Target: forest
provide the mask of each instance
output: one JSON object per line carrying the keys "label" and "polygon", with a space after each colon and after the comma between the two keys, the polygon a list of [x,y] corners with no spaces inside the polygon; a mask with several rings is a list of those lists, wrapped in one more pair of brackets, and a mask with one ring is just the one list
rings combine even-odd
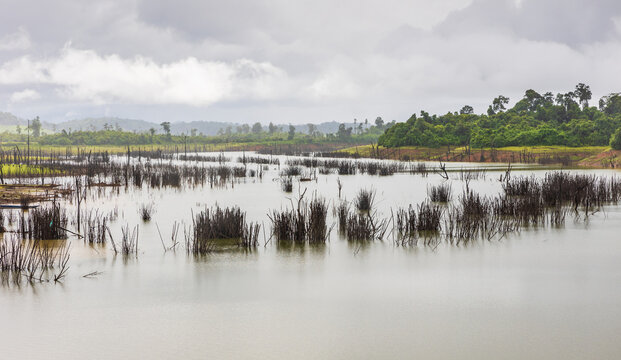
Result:
{"label": "forest", "polygon": [[523,97],[511,108],[507,108],[510,98],[501,95],[494,99],[485,114],[477,115],[469,105],[464,106],[459,112],[450,112],[444,115],[431,115],[423,110],[418,117],[415,113],[405,123],[398,123],[388,129],[379,137],[378,144],[387,147],[412,146],[430,147],[453,146],[469,146],[475,148],[494,148],[510,146],[528,146],[555,145],[576,147],[581,146],[605,146],[610,144],[614,149],[621,149],[621,93],[612,93],[601,98],[597,107],[590,105],[592,94],[589,86],[581,83],[572,91],[555,95],[550,92],[541,94],[531,89],[526,91]]}
{"label": "forest", "polygon": [[610,146],[614,149],[621,149],[621,93],[611,93],[599,99],[597,106],[591,106],[592,92],[588,85],[580,83],[571,92],[555,94],[548,92],[543,94],[531,89],[509,109],[510,98],[502,95],[495,98],[489,106],[486,114],[475,114],[472,106],[465,105],[458,111],[440,115],[431,115],[425,111],[413,115],[405,122],[385,122],[380,116],[373,121],[354,121],[353,127],[342,123],[335,133],[321,133],[315,124],[307,124],[308,129],[301,133],[292,125],[281,127],[270,124],[266,127],[259,123],[229,126],[213,136],[204,135],[195,129],[179,135],[171,134],[171,122],[163,122],[146,131],[127,131],[117,126],[105,125],[102,130],[63,131],[47,133],[42,128],[39,118],[31,120],[29,128],[21,129],[18,124],[16,132],[5,131],[0,136],[0,142],[5,145],[24,143],[28,141],[44,145],[139,145],[162,144],[227,144],[231,143],[292,144],[320,144],[324,143],[363,144],[376,144],[389,148],[408,146],[435,148],[445,147],[496,148],[511,146],[564,146],[573,147],[596,146]]}
{"label": "forest", "polygon": [[171,122],[162,122],[157,129],[153,127],[147,131],[127,131],[118,126],[106,125],[100,130],[63,130],[47,134],[41,127],[41,121],[37,118],[30,121],[29,127],[21,128],[18,124],[16,132],[5,131],[0,134],[0,143],[4,145],[21,144],[32,142],[41,145],[63,146],[76,145],[159,145],[182,144],[220,144],[243,143],[279,144],[283,143],[298,144],[319,143],[369,144],[375,143],[381,134],[395,122],[386,123],[379,117],[373,122],[366,121],[358,123],[356,120],[353,127],[340,124],[336,133],[322,133],[315,124],[308,124],[305,132],[297,131],[293,125],[282,127],[276,126],[271,123],[267,126],[263,126],[259,123],[230,126],[222,130],[218,135],[208,136],[193,129],[188,133],[176,135],[171,132]]}

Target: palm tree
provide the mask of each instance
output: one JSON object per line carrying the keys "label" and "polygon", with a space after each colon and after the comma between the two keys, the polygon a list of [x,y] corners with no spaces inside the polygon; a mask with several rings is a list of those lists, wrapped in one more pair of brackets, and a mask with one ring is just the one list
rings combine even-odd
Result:
{"label": "palm tree", "polygon": [[588,103],[592,96],[592,93],[589,86],[582,83],[578,83],[580,84],[576,85],[576,89],[574,92],[575,96],[579,99],[579,103],[583,106],[583,110],[587,108],[589,104]]}

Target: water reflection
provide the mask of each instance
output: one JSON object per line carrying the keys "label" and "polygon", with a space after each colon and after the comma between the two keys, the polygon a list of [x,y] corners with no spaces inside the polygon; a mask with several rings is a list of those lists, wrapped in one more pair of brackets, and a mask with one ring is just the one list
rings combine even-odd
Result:
{"label": "water reflection", "polygon": [[[386,235],[383,241],[348,241],[334,229],[327,243],[316,245],[270,240],[267,211],[291,206],[291,197],[307,189],[336,202],[338,178],[342,185],[342,198],[353,199],[361,188],[378,188],[377,215],[389,219],[393,209],[425,201],[428,187],[444,183],[438,175],[397,174],[392,176],[322,175],[318,182],[294,183],[293,195],[283,193],[275,179],[279,178],[279,167],[272,166],[259,179],[227,183],[224,188],[201,186],[180,189],[162,188],[108,188],[89,199],[85,206],[105,212],[117,211],[119,219],[110,223],[112,234],[119,234],[123,225],[141,224],[138,257],[115,256],[110,245],[96,245],[73,238],[70,271],[62,286],[43,282],[32,286],[23,281],[0,289],[0,316],[7,326],[0,329],[0,338],[10,346],[4,348],[2,358],[180,358],[388,358],[551,358],[617,358],[620,352],[617,336],[621,321],[621,245],[616,224],[621,220],[620,206],[608,206],[598,213],[569,215],[565,227],[527,227],[496,240],[483,239],[451,245],[424,236],[408,246],[395,245],[395,234]],[[182,240],[176,251],[163,251],[157,223],[168,246],[173,222],[191,224],[193,214],[216,203],[222,206],[240,205],[249,221],[260,222],[266,233],[256,248],[240,248],[232,241],[203,256],[187,255]],[[497,175],[504,172],[504,166],[491,166],[471,180],[460,179],[460,172],[449,172],[454,199],[468,187],[487,196],[503,191]],[[151,223],[143,223],[138,214],[138,205],[155,198],[159,202]],[[543,176],[546,171],[529,168],[519,171],[515,167],[514,174]],[[37,346],[32,346],[32,328],[37,330]],[[598,170],[585,173],[609,175],[615,172]],[[75,204],[65,203],[68,212],[75,212]],[[53,241],[46,246],[55,247],[68,241]],[[338,222],[330,210],[328,224]],[[97,270],[97,276],[81,277]]]}

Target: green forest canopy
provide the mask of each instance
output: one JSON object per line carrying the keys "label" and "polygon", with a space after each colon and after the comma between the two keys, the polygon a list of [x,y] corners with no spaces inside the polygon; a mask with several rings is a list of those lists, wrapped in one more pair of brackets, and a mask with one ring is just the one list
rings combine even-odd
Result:
{"label": "green forest canopy", "polygon": [[437,147],[444,146],[469,146],[479,148],[489,148],[511,146],[539,146],[544,145],[581,146],[601,146],[610,145],[614,148],[621,149],[621,98],[621,93],[613,93],[603,97],[599,102],[597,107],[589,106],[592,94],[588,85],[578,84],[574,91],[555,95],[549,92],[542,95],[534,90],[527,90],[522,98],[510,109],[505,108],[510,99],[502,95],[494,99],[486,114],[475,115],[471,106],[466,105],[458,112],[437,116],[421,111],[420,116],[412,115],[405,123],[398,123],[388,129],[379,137],[378,144],[386,147],[409,146]]}
{"label": "green forest canopy", "polygon": [[322,134],[314,124],[308,124],[307,134],[297,133],[292,125],[283,130],[271,123],[264,128],[259,122],[253,125],[245,124],[224,129],[216,136],[205,136],[194,129],[188,134],[172,135],[169,122],[160,123],[161,129],[152,128],[144,132],[130,132],[104,125],[104,130],[94,131],[65,131],[49,134],[43,132],[38,118],[32,121],[28,133],[18,126],[16,135],[5,131],[0,138],[2,144],[25,142],[29,136],[40,145],[127,145],[204,143],[208,144],[241,143],[318,143],[331,142],[363,144],[376,142],[384,147],[413,146],[430,147],[453,146],[469,146],[477,148],[490,148],[512,146],[544,146],[549,145],[572,146],[611,146],[616,149],[621,149],[621,93],[612,93],[600,99],[597,107],[588,105],[592,95],[590,88],[584,84],[578,84],[573,91],[554,95],[549,92],[542,95],[534,90],[527,90],[522,98],[512,108],[508,109],[509,98],[501,95],[495,98],[485,114],[477,115],[470,105],[463,106],[461,111],[438,116],[421,111],[420,116],[412,115],[405,123],[386,123],[379,117],[373,122],[355,122],[352,128],[342,123],[335,134]]}

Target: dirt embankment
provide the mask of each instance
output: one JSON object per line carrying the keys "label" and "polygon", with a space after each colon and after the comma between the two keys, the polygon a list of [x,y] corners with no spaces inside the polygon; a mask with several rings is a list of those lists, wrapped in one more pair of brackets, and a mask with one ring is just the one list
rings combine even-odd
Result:
{"label": "dirt embankment", "polygon": [[347,148],[340,150],[349,156],[399,160],[440,161],[447,162],[518,163],[572,166],[595,168],[621,168],[621,151],[603,147],[585,147],[579,148],[557,147],[531,147],[490,149],[444,148],[424,148],[412,147],[386,148],[366,145]]}
{"label": "dirt embankment", "polygon": [[578,162],[578,166],[597,168],[621,168],[621,150],[616,150],[608,149],[610,150],[603,151],[594,155],[586,157]]}

